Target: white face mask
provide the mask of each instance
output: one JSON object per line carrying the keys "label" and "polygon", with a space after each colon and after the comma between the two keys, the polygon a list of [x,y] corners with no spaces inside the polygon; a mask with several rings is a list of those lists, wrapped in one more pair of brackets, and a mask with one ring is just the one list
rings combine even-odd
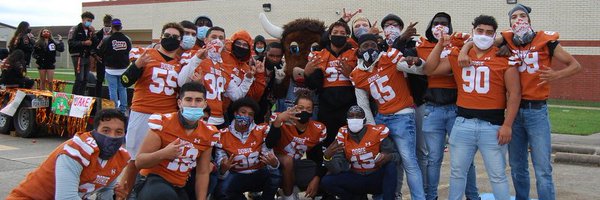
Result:
{"label": "white face mask", "polygon": [[433,27],[432,26],[431,30],[434,37],[435,38],[438,40],[442,37],[443,33],[448,34],[449,30],[450,29],[446,26],[441,25],[437,25]]}
{"label": "white face mask", "polygon": [[401,32],[399,28],[400,27],[392,26],[387,26],[384,30],[385,38],[386,42],[388,45],[392,45],[393,43],[401,34],[400,34]]}
{"label": "white face mask", "polygon": [[349,130],[354,133],[357,133],[363,129],[364,125],[364,118],[362,119],[347,119],[348,127]]}
{"label": "white face mask", "polygon": [[473,37],[473,41],[477,47],[481,50],[486,50],[490,48],[493,45],[495,37],[492,37],[484,35],[478,35],[474,34]]}
{"label": "white face mask", "polygon": [[206,44],[208,51],[208,56],[211,60],[216,61],[220,61],[221,59],[221,51],[223,50],[224,46],[223,42],[219,39],[213,39],[207,44]]}

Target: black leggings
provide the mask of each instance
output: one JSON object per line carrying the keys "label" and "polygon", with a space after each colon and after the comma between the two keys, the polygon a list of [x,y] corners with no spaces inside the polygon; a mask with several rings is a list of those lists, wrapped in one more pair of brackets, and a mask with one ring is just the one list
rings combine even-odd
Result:
{"label": "black leggings", "polygon": [[160,176],[152,174],[149,174],[143,187],[137,196],[137,200],[187,200],[188,197],[184,189],[173,185]]}

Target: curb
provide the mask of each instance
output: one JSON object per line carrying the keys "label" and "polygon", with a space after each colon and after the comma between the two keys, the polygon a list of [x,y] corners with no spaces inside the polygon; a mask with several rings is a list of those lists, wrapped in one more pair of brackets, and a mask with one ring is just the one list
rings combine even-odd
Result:
{"label": "curb", "polygon": [[554,162],[557,163],[562,163],[579,164],[583,165],[600,166],[600,156],[598,155],[586,155],[582,154],[570,153],[557,152],[554,157]]}
{"label": "curb", "polygon": [[552,152],[554,153],[558,152],[569,153],[579,154],[596,155],[600,155],[600,148],[591,147],[585,146],[577,146],[567,145],[553,144],[552,147]]}

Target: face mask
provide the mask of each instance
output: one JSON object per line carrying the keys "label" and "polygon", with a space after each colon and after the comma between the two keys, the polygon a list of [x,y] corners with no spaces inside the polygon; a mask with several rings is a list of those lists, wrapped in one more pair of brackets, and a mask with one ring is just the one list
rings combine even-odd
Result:
{"label": "face mask", "polygon": [[197,28],[197,38],[201,40],[203,40],[206,36],[207,31],[208,33],[209,27],[205,26],[201,26]]}
{"label": "face mask", "polygon": [[363,129],[364,125],[364,118],[362,119],[347,119],[348,127],[349,130],[354,133],[357,133]]}
{"label": "face mask", "polygon": [[264,48],[255,48],[255,50],[257,53],[261,53],[266,49]]}
{"label": "face mask", "polygon": [[92,23],[93,22],[87,21],[85,21],[84,24],[85,27],[90,27]]}
{"label": "face mask", "polygon": [[365,51],[358,55],[359,59],[363,59],[366,63],[374,63],[376,59],[377,59],[379,55],[379,51],[375,49],[367,49],[369,50]]}
{"label": "face mask", "polygon": [[252,122],[253,120],[254,119],[249,116],[247,116],[235,115],[235,121],[236,125],[244,127],[249,126]]}
{"label": "face mask", "polygon": [[354,36],[357,38],[361,38],[359,37],[365,34],[368,33],[369,29],[370,28],[364,27],[361,26],[361,27],[355,29],[354,32]]}
{"label": "face mask", "polygon": [[250,51],[249,49],[244,48],[234,45],[233,44],[232,51],[233,55],[239,60],[241,61],[247,59],[248,55],[249,55]]}
{"label": "face mask", "polygon": [[208,56],[212,61],[216,62],[221,60],[221,52],[224,46],[223,42],[221,40],[217,39],[212,39],[207,45],[206,43],[208,51]]}
{"label": "face mask", "polygon": [[299,123],[304,124],[308,122],[310,118],[311,116],[312,118],[312,113],[310,113],[306,111],[302,111],[301,113],[296,114],[296,117],[301,118],[298,121]]}
{"label": "face mask", "polygon": [[512,25],[511,28],[514,34],[513,40],[517,45],[526,44],[532,41],[534,34],[529,22],[524,21],[523,19],[520,19]]}
{"label": "face mask", "polygon": [[191,49],[195,44],[196,40],[196,38],[192,36],[188,35],[184,35],[183,38],[181,47],[185,50]]}
{"label": "face mask", "polygon": [[387,26],[384,30],[385,38],[386,42],[388,45],[392,45],[395,40],[400,36],[400,30],[398,27],[392,26]]}
{"label": "face mask", "polygon": [[170,38],[162,38],[161,41],[161,45],[165,50],[170,52],[175,50],[179,48],[181,42],[177,39],[173,37],[168,37]]}
{"label": "face mask", "polygon": [[50,36],[50,34],[48,33],[44,33],[43,32],[42,37],[47,38],[51,37]]}
{"label": "face mask", "polygon": [[331,44],[335,46],[336,47],[340,48],[345,46],[347,42],[347,37],[343,36],[333,35],[330,36],[331,40]]}
{"label": "face mask", "polygon": [[112,27],[103,27],[103,32],[106,33],[110,33],[112,31]]}
{"label": "face mask", "polygon": [[183,117],[187,120],[192,121],[197,121],[202,117],[204,116],[204,108],[188,107],[183,107],[182,112],[181,112]]}
{"label": "face mask", "polygon": [[99,157],[104,160],[107,160],[117,153],[124,141],[124,137],[115,137],[115,138],[107,136],[98,132],[94,130],[93,132],[92,130],[92,135],[98,146],[100,150],[100,152]]}
{"label": "face mask", "polygon": [[437,25],[431,28],[431,30],[433,35],[435,39],[439,40],[445,32],[446,35],[447,33],[448,35],[449,30],[450,29],[446,26],[441,25]]}
{"label": "face mask", "polygon": [[493,45],[494,41],[494,37],[492,37],[484,35],[474,35],[473,37],[473,41],[477,47],[481,50],[486,50],[490,48]]}

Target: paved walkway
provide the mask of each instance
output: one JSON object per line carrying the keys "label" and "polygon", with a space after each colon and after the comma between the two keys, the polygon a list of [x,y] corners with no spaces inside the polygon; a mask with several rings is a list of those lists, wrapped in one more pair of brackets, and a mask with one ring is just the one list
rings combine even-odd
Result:
{"label": "paved walkway", "polygon": [[600,107],[591,107],[579,106],[575,106],[559,105],[554,105],[550,104],[549,107],[559,108],[576,109],[593,110],[600,110]]}
{"label": "paved walkway", "polygon": [[571,145],[579,146],[583,145],[587,146],[600,147],[600,133],[590,135],[586,136],[573,135],[563,134],[552,134],[552,144]]}

